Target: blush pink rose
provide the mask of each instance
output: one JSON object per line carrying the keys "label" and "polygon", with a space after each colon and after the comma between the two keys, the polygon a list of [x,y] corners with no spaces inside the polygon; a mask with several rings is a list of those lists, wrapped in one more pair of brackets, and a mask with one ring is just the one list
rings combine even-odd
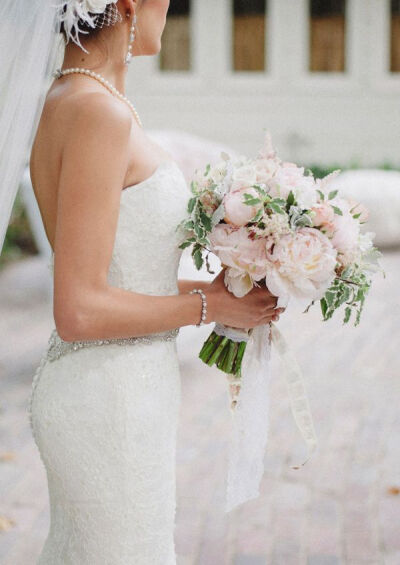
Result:
{"label": "blush pink rose", "polygon": [[319,202],[311,209],[315,214],[313,218],[313,226],[320,227],[327,226],[331,227],[335,214],[334,210],[330,204],[326,202]]}
{"label": "blush pink rose", "polygon": [[317,202],[317,195],[314,178],[311,176],[304,176],[304,167],[299,167],[292,163],[284,162],[278,170],[273,178],[269,183],[271,197],[280,197],[286,199],[291,191],[292,191],[299,206],[304,209],[311,209]]}
{"label": "blush pink rose", "polygon": [[244,203],[245,198],[243,194],[247,193],[258,199],[259,195],[255,189],[250,187],[247,187],[232,191],[226,194],[223,200],[225,211],[224,221],[238,227],[247,225],[255,215],[259,209],[263,206],[262,202],[255,205],[248,205]]}
{"label": "blush pink rose", "polygon": [[266,275],[266,283],[269,289],[275,296],[304,298],[313,300],[321,298],[335,277],[336,252],[327,236],[315,228],[304,227],[291,234],[282,236],[278,242],[266,252],[271,264]]}

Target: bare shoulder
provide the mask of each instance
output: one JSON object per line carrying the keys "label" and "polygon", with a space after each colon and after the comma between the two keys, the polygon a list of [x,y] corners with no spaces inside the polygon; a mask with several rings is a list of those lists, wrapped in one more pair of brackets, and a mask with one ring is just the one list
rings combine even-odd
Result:
{"label": "bare shoulder", "polygon": [[81,133],[85,135],[106,135],[111,137],[115,141],[126,141],[130,135],[132,123],[132,115],[128,106],[106,92],[88,91],[81,91],[68,96],[62,102],[59,106],[57,113],[62,116],[62,122],[64,125],[66,135],[74,137]]}

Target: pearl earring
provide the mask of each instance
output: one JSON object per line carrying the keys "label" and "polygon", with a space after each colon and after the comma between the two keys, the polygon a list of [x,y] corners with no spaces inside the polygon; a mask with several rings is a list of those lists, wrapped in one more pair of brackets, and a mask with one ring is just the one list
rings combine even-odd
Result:
{"label": "pearl earring", "polygon": [[128,51],[125,58],[125,64],[129,64],[131,62],[132,56],[132,43],[134,42],[135,36],[135,34],[136,14],[134,14],[132,18],[132,23],[130,31],[129,42]]}

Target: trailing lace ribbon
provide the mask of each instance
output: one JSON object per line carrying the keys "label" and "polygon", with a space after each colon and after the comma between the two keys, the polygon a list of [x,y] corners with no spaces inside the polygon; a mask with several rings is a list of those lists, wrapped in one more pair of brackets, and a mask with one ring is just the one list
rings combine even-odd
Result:
{"label": "trailing lace ribbon", "polygon": [[298,469],[306,463],[316,449],[317,445],[317,439],[314,427],[313,420],[302,373],[295,357],[283,336],[275,324],[271,323],[271,334],[272,342],[276,348],[280,356],[285,375],[285,379],[288,390],[292,413],[296,423],[306,443],[308,450],[308,456],[302,464],[291,467],[294,469]]}
{"label": "trailing lace ribbon", "polygon": [[[254,327],[249,331],[223,326],[216,324],[214,331],[235,341],[248,341],[242,361],[241,377],[239,381],[241,385],[236,406],[232,411],[232,429],[229,445],[227,486],[225,512],[228,512],[240,504],[259,496],[259,488],[264,470],[264,458],[269,428],[269,392],[271,345],[274,344],[280,356],[294,419],[308,447],[308,458],[302,463],[291,468],[298,469],[306,463],[316,448],[317,442],[311,413],[300,367],[283,336],[274,323]],[[231,378],[230,383],[236,380]]]}

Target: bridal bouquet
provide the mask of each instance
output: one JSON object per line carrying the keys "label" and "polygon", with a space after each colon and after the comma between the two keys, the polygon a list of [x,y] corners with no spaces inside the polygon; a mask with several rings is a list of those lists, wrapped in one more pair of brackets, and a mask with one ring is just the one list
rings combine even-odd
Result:
{"label": "bridal bouquet", "polygon": [[[318,300],[324,321],[330,319],[338,308],[344,308],[344,324],[353,319],[358,324],[371,281],[371,274],[381,269],[377,261],[381,254],[373,244],[374,233],[360,231],[369,214],[362,204],[344,198],[331,185],[339,170],[319,180],[295,164],[281,161],[274,150],[268,133],[264,144],[255,158],[242,157],[234,159],[222,152],[220,162],[201,171],[197,170],[191,183],[192,196],[188,202],[188,216],[176,227],[183,227],[187,236],[180,245],[182,249],[191,246],[191,254],[198,270],[205,264],[210,274],[209,253],[215,253],[223,263],[225,287],[237,297],[242,297],[256,286],[264,286],[278,298],[277,306],[286,306],[291,298],[305,300],[306,311]],[[202,347],[198,357],[208,365],[215,365],[227,374],[232,418],[232,433],[229,448],[226,511],[258,495],[264,467],[264,453],[268,435],[270,352],[272,342],[281,356],[293,417],[308,447],[308,458],[292,469],[298,469],[305,464],[317,447],[317,439],[301,370],[277,326],[271,322],[248,330],[228,327],[217,323]]]}
{"label": "bridal bouquet", "polygon": [[[345,198],[329,187],[340,170],[316,180],[312,174],[295,164],[281,161],[272,146],[270,137],[267,133],[264,145],[255,158],[241,157],[234,161],[226,153],[221,153],[222,161],[213,166],[208,165],[204,171],[197,170],[191,184],[192,197],[188,203],[188,217],[181,222],[188,235],[180,248],[192,247],[191,255],[198,270],[205,261],[208,272],[212,273],[207,256],[211,251],[218,256],[225,270],[224,281],[229,291],[241,298],[255,286],[265,285],[273,295],[279,297],[278,306],[286,305],[291,297],[309,300],[307,309],[318,300],[324,320],[328,320],[339,307],[344,306],[344,323],[348,323],[354,313],[354,324],[358,325],[366,296],[371,284],[370,274],[379,269],[378,259],[381,254],[373,244],[374,232],[362,233],[360,229],[367,219],[368,211],[363,205]],[[230,383],[240,380],[242,359],[251,330],[232,329],[217,324],[203,346],[198,356],[209,365],[214,365],[232,377]]]}

